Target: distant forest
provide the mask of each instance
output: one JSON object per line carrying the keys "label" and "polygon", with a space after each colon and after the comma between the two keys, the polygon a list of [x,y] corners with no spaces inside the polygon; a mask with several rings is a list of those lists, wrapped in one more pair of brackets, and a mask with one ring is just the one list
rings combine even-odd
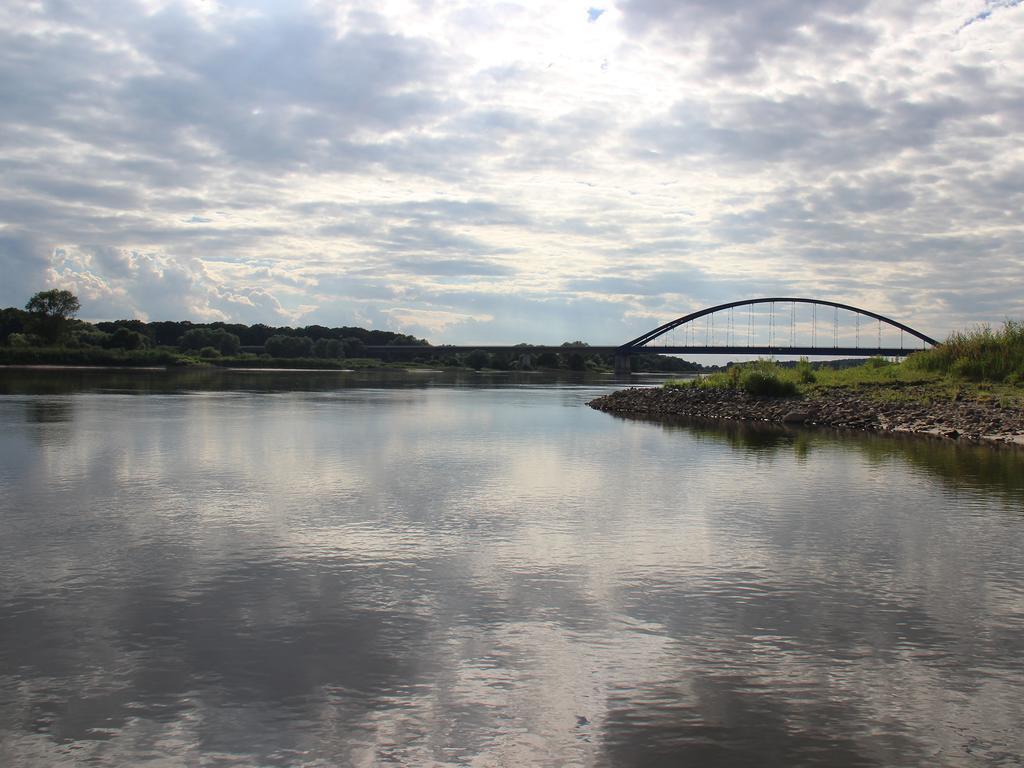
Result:
{"label": "distant forest", "polygon": [[183,352],[215,352],[219,355],[239,355],[243,350],[264,352],[280,357],[363,357],[367,346],[429,346],[428,341],[405,334],[357,327],[329,327],[314,325],[297,328],[259,324],[249,325],[223,322],[197,323],[189,321],[145,321],[129,319],[91,323],[73,318],[74,312],[65,312],[63,318],[56,314],[9,307],[0,310],[0,343],[9,347],[42,347],[58,345],[67,349],[92,348],[134,350],[173,348]]}
{"label": "distant forest", "polygon": [[[422,347],[422,353],[375,351],[374,358],[384,361],[494,369],[568,368],[574,370],[604,370],[613,364],[611,356],[570,351],[560,355],[554,352],[493,354],[480,350],[457,354],[442,347],[432,347],[427,340],[396,332],[348,326],[334,327],[311,325],[298,328],[260,324],[249,325],[219,322],[163,321],[146,322],[135,319],[91,323],[74,318],[79,309],[78,299],[68,291],[52,290],[35,293],[24,309],[10,307],[0,310],[0,363],[123,364],[127,365],[204,363],[235,366],[272,367],[279,365],[326,367],[348,366],[359,360],[369,362],[367,347]],[[657,355],[633,356],[633,370],[683,372],[705,370],[704,366],[676,358]],[[565,342],[580,346],[583,342]]]}

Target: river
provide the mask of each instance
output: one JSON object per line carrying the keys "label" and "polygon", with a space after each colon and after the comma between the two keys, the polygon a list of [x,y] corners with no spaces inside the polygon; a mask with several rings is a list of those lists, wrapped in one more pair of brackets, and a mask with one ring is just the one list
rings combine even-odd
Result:
{"label": "river", "polygon": [[1024,744],[1024,453],[933,441],[797,430],[627,420],[590,410],[585,401],[622,385],[609,377],[452,373],[303,373],[0,372],[0,766],[371,766],[827,766],[1022,765]]}

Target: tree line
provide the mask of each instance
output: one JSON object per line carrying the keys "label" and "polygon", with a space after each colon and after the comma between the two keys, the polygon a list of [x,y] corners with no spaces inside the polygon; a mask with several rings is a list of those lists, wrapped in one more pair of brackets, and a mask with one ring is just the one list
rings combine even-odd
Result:
{"label": "tree line", "polygon": [[[57,361],[57,351],[62,352],[61,363],[74,361],[104,363],[103,351],[118,355],[118,362],[125,362],[125,355],[133,355],[141,361],[166,363],[172,352],[189,358],[229,361],[233,365],[258,364],[262,361],[278,359],[320,361],[321,366],[336,366],[335,360],[367,358],[367,347],[422,347],[422,352],[376,353],[385,360],[397,360],[436,365],[507,370],[541,368],[567,368],[571,370],[602,370],[613,366],[612,356],[578,351],[530,353],[525,343],[521,352],[492,354],[480,349],[460,354],[430,345],[426,340],[396,332],[347,326],[337,327],[310,325],[299,328],[216,322],[122,320],[92,323],[76,319],[81,304],[76,296],[67,290],[52,289],[34,294],[23,309],[11,307],[0,309],[0,344],[12,351],[2,359],[23,362],[27,359],[12,357],[13,351],[48,350],[47,356],[31,358],[38,362]],[[704,371],[704,366],[677,358],[653,354],[631,357],[634,370],[678,372]],[[571,341],[562,346],[587,347],[583,341]],[[153,359],[159,351],[166,359]]]}
{"label": "tree line", "polygon": [[232,356],[240,354],[244,348],[259,349],[272,357],[293,358],[326,358],[365,357],[367,346],[429,346],[428,341],[405,334],[361,327],[311,325],[298,328],[260,324],[249,325],[223,322],[199,323],[188,321],[145,321],[134,319],[89,323],[75,318],[81,307],[78,298],[68,291],[53,289],[35,294],[22,309],[11,307],[0,309],[0,342],[9,347],[46,347],[121,349],[130,351],[160,348],[173,348],[183,353],[195,353],[203,357]]}

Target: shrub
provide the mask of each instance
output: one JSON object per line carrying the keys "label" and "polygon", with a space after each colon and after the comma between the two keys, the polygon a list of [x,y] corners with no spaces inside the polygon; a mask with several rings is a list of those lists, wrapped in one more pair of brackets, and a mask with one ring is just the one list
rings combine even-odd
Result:
{"label": "shrub", "polygon": [[149,342],[148,338],[141,334],[128,328],[122,326],[117,328],[115,332],[106,339],[104,345],[110,348],[118,348],[128,350],[132,350],[143,349],[149,346]]}
{"label": "shrub", "polygon": [[742,365],[730,365],[725,371],[727,385],[729,388],[738,389],[741,387],[741,377],[744,366]]}
{"label": "shrub", "polygon": [[111,335],[100,330],[84,329],[76,332],[74,336],[78,341],[80,346],[103,347],[108,346]]}
{"label": "shrub", "polygon": [[741,377],[741,385],[743,390],[752,396],[771,397],[791,397],[797,395],[797,387],[795,383],[789,380],[782,379],[777,373],[757,368],[751,368],[744,371]]}
{"label": "shrub", "polygon": [[673,388],[731,389],[744,391],[754,396],[769,397],[789,397],[798,395],[796,380],[798,374],[793,371],[782,368],[771,360],[758,360],[750,363],[731,365],[724,371],[686,381],[677,381],[667,382],[665,386]]}
{"label": "shrub", "polygon": [[41,340],[33,334],[19,333],[11,333],[7,338],[7,343],[10,347],[19,348],[29,348],[41,345]]}
{"label": "shrub", "polygon": [[817,379],[813,368],[807,358],[800,358],[795,368],[797,377],[800,383],[807,384],[815,383]]}

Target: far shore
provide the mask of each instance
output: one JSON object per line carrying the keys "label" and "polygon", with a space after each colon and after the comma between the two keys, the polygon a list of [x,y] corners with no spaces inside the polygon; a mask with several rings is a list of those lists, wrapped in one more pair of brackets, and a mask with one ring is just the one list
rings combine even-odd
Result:
{"label": "far shore", "polygon": [[47,370],[70,371],[78,370],[97,371],[148,371],[153,372],[170,370],[169,366],[99,365],[43,364],[0,364],[0,370]]}

